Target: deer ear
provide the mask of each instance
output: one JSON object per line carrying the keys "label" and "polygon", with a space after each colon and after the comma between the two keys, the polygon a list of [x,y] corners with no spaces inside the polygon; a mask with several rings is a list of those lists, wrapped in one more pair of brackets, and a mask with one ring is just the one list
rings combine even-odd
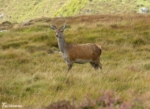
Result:
{"label": "deer ear", "polygon": [[66,24],[64,24],[62,28],[63,32],[65,30],[66,26]]}
{"label": "deer ear", "polygon": [[55,27],[57,26],[52,25],[49,26],[54,30],[58,29]]}

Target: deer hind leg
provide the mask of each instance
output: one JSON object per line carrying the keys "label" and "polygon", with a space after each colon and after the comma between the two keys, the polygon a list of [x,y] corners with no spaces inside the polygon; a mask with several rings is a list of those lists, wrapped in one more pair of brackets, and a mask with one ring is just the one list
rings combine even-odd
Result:
{"label": "deer hind leg", "polygon": [[99,66],[102,71],[102,65],[99,59],[98,60]]}
{"label": "deer hind leg", "polygon": [[100,58],[97,58],[96,62],[101,70],[102,70],[102,64],[100,62]]}
{"label": "deer hind leg", "polygon": [[99,66],[98,64],[94,62],[90,62],[91,66],[94,67],[95,71],[96,70],[100,67]]}
{"label": "deer hind leg", "polygon": [[99,66],[102,71],[102,65],[99,61]]}
{"label": "deer hind leg", "polygon": [[96,71],[98,68],[102,69],[102,65],[99,60],[98,58],[97,60],[96,60],[92,62],[89,63],[92,65],[92,68],[93,66]]}

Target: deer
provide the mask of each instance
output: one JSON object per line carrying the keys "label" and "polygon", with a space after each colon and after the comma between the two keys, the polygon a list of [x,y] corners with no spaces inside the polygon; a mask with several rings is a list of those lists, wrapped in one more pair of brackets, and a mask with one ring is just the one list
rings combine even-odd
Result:
{"label": "deer", "polygon": [[54,25],[49,26],[55,31],[57,40],[58,42],[58,46],[62,55],[63,58],[66,62],[68,66],[68,68],[67,75],[70,70],[71,70],[74,63],[83,64],[89,62],[94,69],[97,70],[98,68],[102,69],[102,64],[100,62],[100,56],[102,52],[102,49],[100,45],[92,43],[80,44],[67,44],[65,39],[64,34],[63,34],[66,27],[66,24],[65,24],[60,28],[58,28]]}

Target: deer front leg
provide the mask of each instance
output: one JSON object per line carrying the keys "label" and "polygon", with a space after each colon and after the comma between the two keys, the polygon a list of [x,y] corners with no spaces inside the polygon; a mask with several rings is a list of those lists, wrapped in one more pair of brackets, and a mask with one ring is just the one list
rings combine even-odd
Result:
{"label": "deer front leg", "polygon": [[68,70],[66,74],[65,79],[66,80],[68,73],[71,69],[73,65],[72,63],[68,63],[67,61],[68,66]]}
{"label": "deer front leg", "polygon": [[67,73],[70,71],[73,65],[72,63],[68,63],[68,69]]}

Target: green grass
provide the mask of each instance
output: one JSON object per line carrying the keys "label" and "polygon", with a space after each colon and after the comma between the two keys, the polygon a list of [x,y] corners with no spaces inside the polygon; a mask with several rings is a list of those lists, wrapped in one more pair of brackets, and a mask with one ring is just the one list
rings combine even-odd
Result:
{"label": "green grass", "polygon": [[58,15],[67,16],[73,16],[83,8],[88,2],[88,0],[75,0],[68,2],[68,4],[67,4],[58,10],[55,14],[55,16],[60,16]]}
{"label": "green grass", "polygon": [[27,22],[29,20],[41,17],[50,17],[54,16],[56,10],[57,10],[61,7],[67,2],[70,0],[62,0],[64,1],[58,0],[34,0],[30,1],[26,0],[17,2],[19,1],[0,0],[1,4],[0,5],[1,7],[0,14],[3,13],[4,13],[4,18],[1,20],[3,21],[7,20],[13,22]]}
{"label": "green grass", "polygon": [[131,0],[133,1],[127,0],[110,0],[112,1],[108,0],[88,0],[91,2],[88,2],[88,3],[82,10],[78,12],[78,14],[82,14],[81,15],[86,13],[87,14],[132,14],[137,13],[139,12],[139,8],[142,7],[148,7],[149,9],[150,5],[148,0]]}
{"label": "green grass", "polygon": [[[107,90],[115,93],[114,98],[117,102],[119,102],[116,97],[120,97],[121,103],[117,105],[113,103],[114,109],[124,104],[131,105],[133,109],[140,108],[149,109],[149,103],[148,103],[150,95],[149,93],[150,75],[149,71],[150,67],[150,54],[149,56],[150,46],[149,38],[150,30],[150,26],[149,16],[126,16],[96,15],[94,16],[87,16],[64,18],[65,19],[58,18],[49,20],[50,22],[46,23],[46,21],[40,22],[35,19],[36,22],[31,26],[14,28],[6,32],[0,34],[0,74],[0,102],[6,102],[9,104],[20,104],[26,107],[40,108],[48,105],[54,102],[58,102],[62,100],[70,101],[70,103],[73,99],[78,106],[81,102],[88,107],[92,105],[94,109],[102,107],[105,105],[105,101],[101,101],[101,97],[106,97],[110,94],[105,94]],[[55,24],[61,27],[65,20],[67,27],[64,34],[68,43],[97,43],[102,45],[102,49],[101,62],[103,66],[103,71],[99,70],[95,71],[88,63],[83,65],[75,64],[69,73],[67,81],[64,81],[67,69],[67,65],[62,58],[60,53],[56,52],[59,51],[54,31],[49,28],[49,24]],[[92,104],[84,102],[86,98],[91,100]],[[94,100],[98,100],[99,104],[93,104]]]}

